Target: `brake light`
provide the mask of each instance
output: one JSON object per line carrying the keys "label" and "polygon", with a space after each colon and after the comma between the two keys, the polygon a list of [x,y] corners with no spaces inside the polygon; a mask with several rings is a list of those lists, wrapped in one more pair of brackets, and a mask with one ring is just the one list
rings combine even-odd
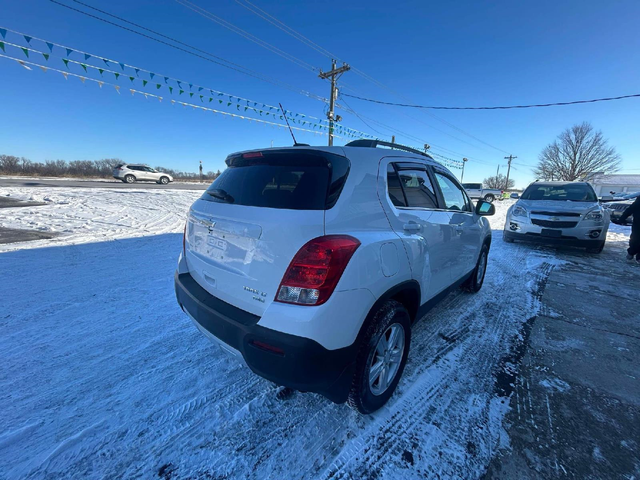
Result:
{"label": "brake light", "polygon": [[275,300],[279,302],[310,306],[323,304],[329,299],[342,275],[350,259],[360,244],[358,240],[352,237],[344,235],[329,235],[314,239],[306,243],[296,254],[284,275],[278,290]]}
{"label": "brake light", "polygon": [[249,153],[244,153],[242,156],[242,158],[254,158],[261,157],[263,156],[262,152],[247,152]]}

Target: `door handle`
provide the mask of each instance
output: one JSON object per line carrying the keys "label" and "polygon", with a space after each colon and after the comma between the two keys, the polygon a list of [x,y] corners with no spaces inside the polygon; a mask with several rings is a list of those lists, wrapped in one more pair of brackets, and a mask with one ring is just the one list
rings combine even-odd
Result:
{"label": "door handle", "polygon": [[416,232],[420,231],[421,227],[419,223],[414,222],[410,222],[403,225],[403,229],[408,232]]}
{"label": "door handle", "polygon": [[455,229],[457,234],[461,236],[464,230],[463,226],[459,225],[456,225]]}

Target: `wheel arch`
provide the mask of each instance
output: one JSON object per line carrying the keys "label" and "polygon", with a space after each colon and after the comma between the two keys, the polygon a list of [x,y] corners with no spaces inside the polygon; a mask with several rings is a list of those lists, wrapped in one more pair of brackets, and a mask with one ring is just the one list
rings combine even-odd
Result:
{"label": "wheel arch", "polygon": [[410,316],[411,324],[415,322],[420,304],[420,284],[415,280],[407,280],[392,287],[380,296],[374,303],[367,314],[363,323],[360,328],[356,341],[359,342],[373,320],[377,311],[381,308],[383,304],[389,300],[395,300],[402,304],[407,310]]}

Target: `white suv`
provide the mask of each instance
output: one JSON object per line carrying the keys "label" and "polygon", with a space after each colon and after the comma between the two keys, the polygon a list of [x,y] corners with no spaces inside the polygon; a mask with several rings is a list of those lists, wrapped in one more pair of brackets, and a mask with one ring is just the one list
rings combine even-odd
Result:
{"label": "white suv", "polygon": [[[203,333],[226,350],[242,358],[253,372],[276,383],[298,390],[320,393],[336,403],[348,402],[362,413],[371,413],[385,404],[396,388],[409,353],[411,325],[450,291],[461,286],[474,293],[482,287],[491,240],[491,229],[485,215],[493,215],[495,206],[480,200],[475,207],[452,173],[424,153],[384,142],[360,140],[343,147],[296,147],[243,152],[230,155],[225,161],[228,167],[190,209],[175,279],[176,300]],[[383,144],[396,149],[374,148]]]}
{"label": "white suv", "polygon": [[118,164],[113,171],[113,177],[126,183],[132,184],[138,181],[153,181],[157,183],[165,185],[173,181],[173,177],[167,173],[157,170],[146,165],[136,164]]}

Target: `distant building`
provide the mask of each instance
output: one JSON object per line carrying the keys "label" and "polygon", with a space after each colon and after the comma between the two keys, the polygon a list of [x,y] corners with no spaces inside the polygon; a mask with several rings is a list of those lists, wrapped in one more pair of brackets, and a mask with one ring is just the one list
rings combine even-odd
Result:
{"label": "distant building", "polygon": [[611,174],[595,173],[585,179],[593,186],[597,196],[610,195],[610,192],[618,193],[629,192],[635,192],[640,191],[640,174]]}

